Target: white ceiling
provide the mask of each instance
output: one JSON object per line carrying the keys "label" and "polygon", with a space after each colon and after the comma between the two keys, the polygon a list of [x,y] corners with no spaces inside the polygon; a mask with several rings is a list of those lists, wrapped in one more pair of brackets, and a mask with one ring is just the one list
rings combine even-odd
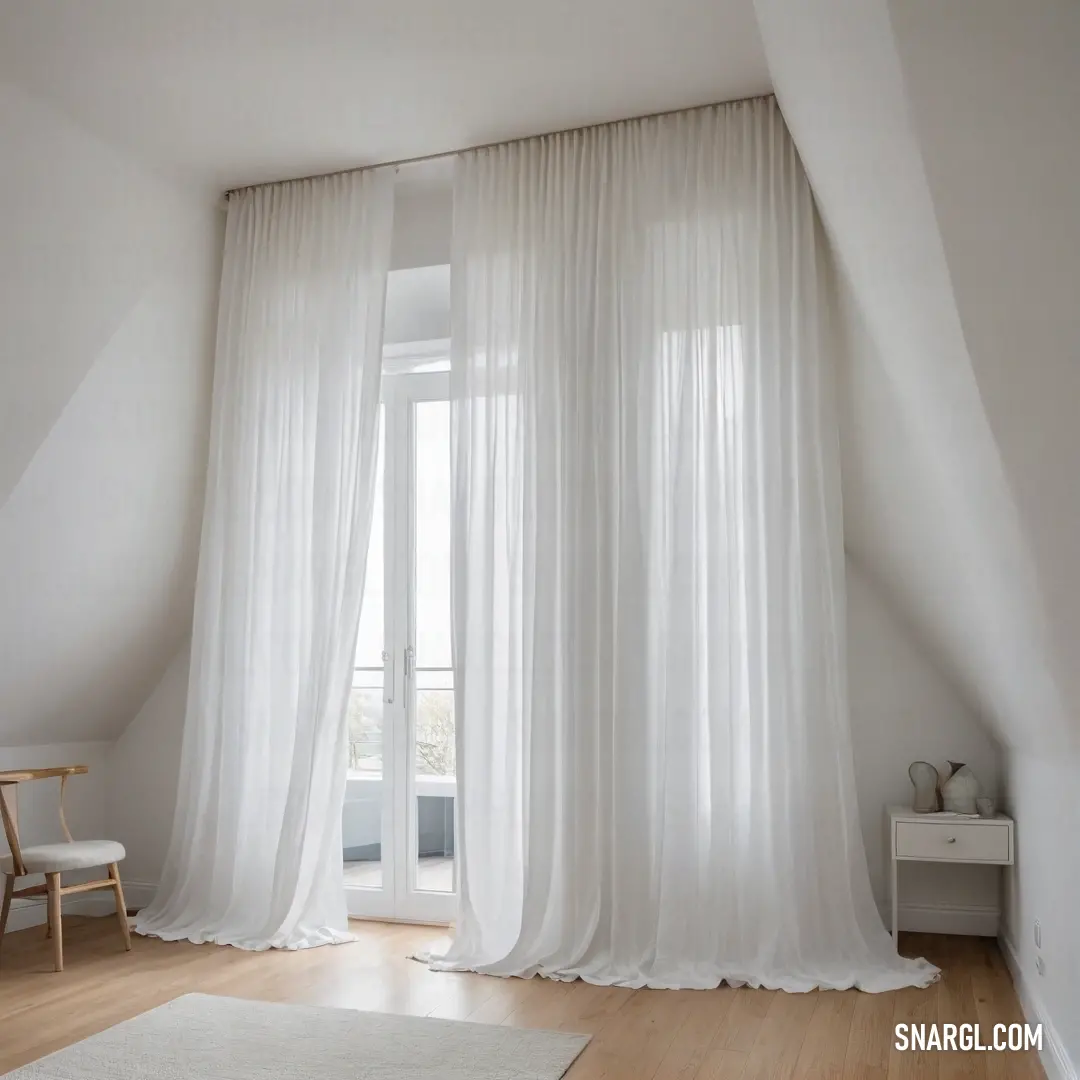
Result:
{"label": "white ceiling", "polygon": [[104,138],[126,146],[150,161],[215,186],[225,187],[456,149],[479,143],[768,92],[771,86],[751,0],[453,0],[45,0],[0,0],[0,71]]}

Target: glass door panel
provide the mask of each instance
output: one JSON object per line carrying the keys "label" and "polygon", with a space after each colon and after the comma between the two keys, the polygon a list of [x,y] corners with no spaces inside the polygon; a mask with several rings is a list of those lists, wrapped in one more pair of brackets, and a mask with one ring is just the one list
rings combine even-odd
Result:
{"label": "glass door panel", "polygon": [[425,671],[417,669],[416,728],[414,747],[416,851],[415,889],[422,892],[453,893],[455,889],[454,864],[454,808],[456,792],[455,762],[454,689],[444,684],[452,681],[452,673]]}
{"label": "glass door panel", "polygon": [[348,769],[342,819],[343,860],[346,889],[364,890],[355,897],[357,909],[384,908],[386,878],[383,861],[386,790],[384,770],[384,743],[392,686],[386,685],[388,651],[386,645],[386,502],[385,498],[386,450],[386,409],[381,404],[379,410],[375,497],[365,576],[365,588],[348,713]]}
{"label": "glass door panel", "polygon": [[417,892],[454,893],[454,808],[456,791],[454,701],[451,649],[450,574],[450,412],[448,400],[425,400],[416,403],[414,415],[415,447],[415,675],[413,753],[415,796],[413,819],[415,824],[414,887]]}
{"label": "glass door panel", "polygon": [[450,589],[451,576],[450,425],[449,401],[421,401],[415,405],[415,497],[414,501],[415,539],[416,655],[418,669],[448,669],[452,668]]}
{"label": "glass door panel", "polygon": [[452,920],[455,897],[454,847],[456,790],[454,684],[451,648],[450,572],[450,414],[446,373],[426,372],[384,376],[384,406],[380,415],[378,482],[349,717],[349,774],[342,826],[348,906],[351,914],[424,921]]}

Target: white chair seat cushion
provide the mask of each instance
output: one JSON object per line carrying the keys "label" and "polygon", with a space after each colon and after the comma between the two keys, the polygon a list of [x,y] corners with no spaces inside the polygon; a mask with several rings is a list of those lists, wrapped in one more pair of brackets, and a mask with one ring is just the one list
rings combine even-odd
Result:
{"label": "white chair seat cushion", "polygon": [[[27,873],[54,873],[102,866],[122,860],[126,854],[124,846],[119,842],[104,840],[91,840],[39,845],[20,848]],[[9,853],[0,857],[0,872],[11,874],[13,867],[13,858]]]}

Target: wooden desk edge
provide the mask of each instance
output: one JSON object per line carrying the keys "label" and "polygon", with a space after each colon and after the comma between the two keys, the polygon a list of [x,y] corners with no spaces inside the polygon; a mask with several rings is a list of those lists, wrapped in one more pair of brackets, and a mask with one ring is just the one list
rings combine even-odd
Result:
{"label": "wooden desk edge", "polygon": [[85,765],[68,766],[34,769],[24,769],[0,771],[0,784],[7,784],[48,778],[59,777],[88,773],[89,767]]}

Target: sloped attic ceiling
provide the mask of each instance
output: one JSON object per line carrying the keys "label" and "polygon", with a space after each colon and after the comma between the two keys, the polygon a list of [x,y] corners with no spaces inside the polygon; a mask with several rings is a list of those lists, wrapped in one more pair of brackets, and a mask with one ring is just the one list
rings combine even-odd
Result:
{"label": "sloped attic ceiling", "polygon": [[1068,0],[1020,4],[1005,0],[803,0],[756,0],[760,28],[781,105],[806,166],[845,281],[845,321],[852,346],[848,387],[849,441],[844,481],[848,543],[937,649],[943,661],[1008,742],[1022,746],[1073,743],[1080,686],[1074,654],[1080,635],[1080,577],[1074,562],[1080,546],[1080,505],[1076,485],[1080,438],[1074,410],[1080,398],[1080,326],[1075,290],[1080,277],[1080,218],[1074,197],[1080,150],[1075,124],[1080,111],[1080,7]]}

